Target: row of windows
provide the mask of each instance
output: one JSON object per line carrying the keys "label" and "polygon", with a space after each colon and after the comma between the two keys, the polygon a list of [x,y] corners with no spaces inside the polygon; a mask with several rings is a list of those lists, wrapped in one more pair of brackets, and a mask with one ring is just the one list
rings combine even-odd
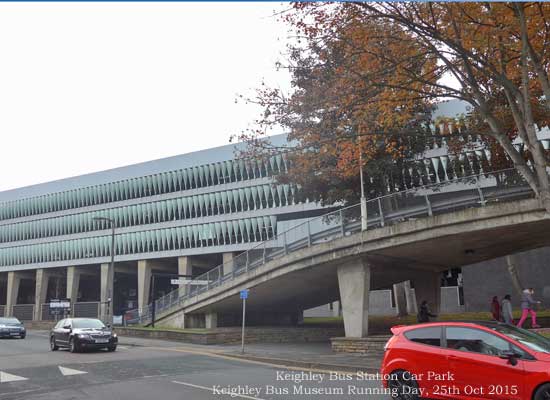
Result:
{"label": "row of windows", "polygon": [[[172,228],[120,234],[115,236],[115,255],[124,255],[151,252],[157,252],[190,248],[252,242],[268,240],[276,234],[276,216],[267,217],[259,217]],[[0,266],[9,266],[36,263],[110,256],[111,235],[88,238],[54,242],[0,249]]]}
{"label": "row of windows", "polygon": [[99,211],[90,212],[8,225],[0,226],[0,242],[7,242],[33,239],[86,232],[108,228],[107,222],[96,222],[92,218],[101,216],[110,218],[115,221],[115,227],[125,227],[193,218],[290,205],[294,203],[296,191],[293,186],[285,185],[261,185],[227,191],[223,191],[206,194],[122,207]]}
{"label": "row of windows", "polygon": [[241,181],[270,176],[287,169],[287,165],[285,155],[277,155],[264,160],[230,160],[198,166],[115,182],[30,198],[7,202],[0,204],[0,220],[15,218],[82,207],[155,195],[209,186],[231,182]]}

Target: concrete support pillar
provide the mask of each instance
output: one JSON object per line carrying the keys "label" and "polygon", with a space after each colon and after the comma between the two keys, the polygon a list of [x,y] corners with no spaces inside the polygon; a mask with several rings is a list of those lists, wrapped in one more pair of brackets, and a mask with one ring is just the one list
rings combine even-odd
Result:
{"label": "concrete support pillar", "polygon": [[396,306],[398,316],[401,317],[408,315],[407,304],[405,289],[405,282],[399,282],[401,283],[394,284],[393,287],[394,298]]}
{"label": "concrete support pillar", "polygon": [[7,296],[5,314],[7,316],[13,316],[13,306],[17,304],[17,300],[18,296],[21,277],[14,271],[8,272],[7,291]]}
{"label": "concrete support pillar", "polygon": [[67,267],[67,278],[66,293],[66,297],[71,300],[72,305],[78,301],[78,296],[80,281],[80,271],[76,267],[72,266],[73,267]]}
{"label": "concrete support pillar", "polygon": [[370,284],[371,270],[369,264],[365,261],[360,259],[350,261],[339,266],[337,270],[340,295],[343,311],[345,333],[346,337],[366,337],[368,334],[368,315]]}
{"label": "concrete support pillar", "polygon": [[215,312],[211,313],[206,313],[205,316],[205,328],[208,329],[213,329],[217,328],[217,313],[213,313]]}
{"label": "concrete support pillar", "polygon": [[439,314],[441,298],[441,274],[438,272],[419,272],[413,281],[418,308],[423,301],[427,301],[430,311],[435,314]]}
{"label": "concrete support pillar", "polygon": [[234,270],[234,259],[237,255],[238,254],[234,252],[231,252],[227,253],[223,253],[223,275],[225,275],[232,274]]}
{"label": "concrete support pillar", "polygon": [[[186,275],[192,277],[193,273],[193,267],[191,261],[191,257],[187,256],[183,256],[178,258],[178,274],[181,275]],[[187,286],[183,285],[181,285],[179,291],[179,295],[180,297],[185,295]],[[189,278],[184,278],[187,279],[191,279]]]}
{"label": "concrete support pillar", "polygon": [[187,275],[192,276],[193,270],[192,264],[191,261],[191,257],[187,256],[183,256],[178,258],[178,274],[181,275]]}
{"label": "concrete support pillar", "polygon": [[36,269],[35,288],[35,295],[34,320],[41,320],[42,318],[41,312],[42,306],[46,301],[49,279],[49,275],[48,271],[42,268]]}
{"label": "concrete support pillar", "polygon": [[142,309],[149,304],[149,300],[151,279],[151,275],[152,269],[151,262],[147,260],[139,260],[138,263],[138,308]]}
{"label": "concrete support pillar", "polygon": [[114,268],[109,264],[101,264],[101,287],[100,291],[101,311],[102,320],[106,323],[112,323],[113,298]]}
{"label": "concrete support pillar", "polygon": [[417,314],[418,310],[416,299],[413,289],[411,287],[411,282],[409,281],[405,281],[404,283],[405,295],[407,306],[407,310],[408,314],[413,314],[413,315]]}
{"label": "concrete support pillar", "polygon": [[340,301],[336,301],[332,303],[332,315],[333,317],[337,317],[341,316],[341,310]]}

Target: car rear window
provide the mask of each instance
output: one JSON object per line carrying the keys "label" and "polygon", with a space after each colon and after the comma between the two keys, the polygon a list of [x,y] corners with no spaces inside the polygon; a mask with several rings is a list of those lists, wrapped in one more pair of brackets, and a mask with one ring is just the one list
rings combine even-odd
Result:
{"label": "car rear window", "polygon": [[441,346],[441,327],[427,327],[425,328],[419,328],[408,331],[404,333],[405,337],[409,340],[413,342],[434,346]]}

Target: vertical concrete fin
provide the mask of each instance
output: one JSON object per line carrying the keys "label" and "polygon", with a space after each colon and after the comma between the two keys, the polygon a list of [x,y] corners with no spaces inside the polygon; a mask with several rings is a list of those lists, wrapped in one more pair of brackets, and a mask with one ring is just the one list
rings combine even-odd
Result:
{"label": "vertical concrete fin", "polygon": [[144,307],[149,304],[149,298],[151,278],[151,269],[152,269],[150,261],[146,260],[139,260],[138,263],[138,306],[140,309]]}
{"label": "vertical concrete fin", "polygon": [[431,272],[428,271],[424,272],[418,272],[416,277],[413,279],[413,283],[415,291],[417,304],[419,308],[422,301],[427,301],[430,311],[435,314],[439,314],[440,310],[441,296],[441,274],[438,272]]}
{"label": "vertical concrete fin", "polygon": [[346,337],[366,337],[368,334],[368,318],[369,298],[371,274],[371,267],[365,260],[357,259],[345,263],[339,266],[337,270],[339,287],[344,319],[345,333]]}
{"label": "vertical concrete fin", "polygon": [[42,306],[46,301],[47,293],[48,289],[49,275],[47,270],[40,268],[36,270],[35,287],[35,299],[34,316],[34,320],[41,320],[42,318],[41,314]]}
{"label": "vertical concrete fin", "polygon": [[17,300],[19,291],[20,281],[20,276],[14,271],[8,271],[7,293],[7,297],[5,315],[8,316],[13,316],[13,306],[17,304]]}

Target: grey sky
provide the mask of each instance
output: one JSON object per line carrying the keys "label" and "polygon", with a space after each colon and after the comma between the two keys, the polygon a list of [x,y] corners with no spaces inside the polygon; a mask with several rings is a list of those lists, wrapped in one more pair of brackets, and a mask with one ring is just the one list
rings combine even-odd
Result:
{"label": "grey sky", "polygon": [[231,134],[238,133],[251,123],[259,109],[235,101],[236,93],[249,93],[265,78],[268,83],[288,88],[288,76],[285,71],[276,72],[274,65],[285,45],[287,27],[271,15],[289,6],[269,3],[3,3],[0,7],[0,94],[1,170],[0,191],[28,185],[227,144]]}

